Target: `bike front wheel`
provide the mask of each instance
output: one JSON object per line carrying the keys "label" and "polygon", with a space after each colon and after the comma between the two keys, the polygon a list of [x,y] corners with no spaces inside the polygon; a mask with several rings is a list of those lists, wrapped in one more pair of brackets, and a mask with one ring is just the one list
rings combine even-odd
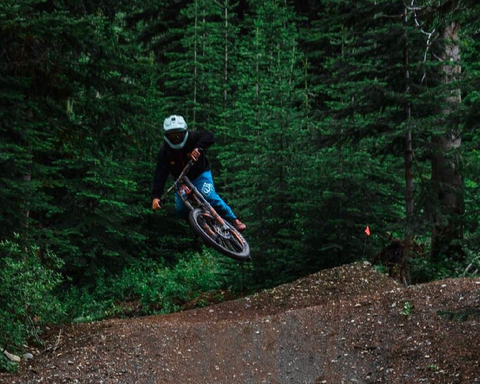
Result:
{"label": "bike front wheel", "polygon": [[195,232],[202,237],[205,243],[225,255],[236,260],[245,261],[250,259],[250,252],[249,245],[241,234],[231,225],[225,221],[222,223],[213,216],[211,212],[206,211],[201,208],[197,208],[190,212],[189,220],[192,227]]}

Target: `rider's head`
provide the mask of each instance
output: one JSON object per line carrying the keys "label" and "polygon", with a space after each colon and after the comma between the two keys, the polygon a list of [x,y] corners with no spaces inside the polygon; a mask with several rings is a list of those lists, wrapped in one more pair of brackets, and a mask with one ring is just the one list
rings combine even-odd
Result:
{"label": "rider's head", "polygon": [[165,119],[163,126],[164,138],[167,143],[171,148],[175,149],[179,149],[183,148],[187,140],[188,136],[188,127],[183,117],[178,115],[173,115]]}

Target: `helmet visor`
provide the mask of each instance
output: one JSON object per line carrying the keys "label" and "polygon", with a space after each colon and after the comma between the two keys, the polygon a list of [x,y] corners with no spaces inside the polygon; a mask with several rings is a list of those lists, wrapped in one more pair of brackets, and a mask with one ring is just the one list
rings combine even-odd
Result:
{"label": "helmet visor", "polygon": [[185,138],[186,132],[184,131],[180,131],[182,132],[170,132],[165,134],[166,138],[173,144],[176,145],[182,143]]}

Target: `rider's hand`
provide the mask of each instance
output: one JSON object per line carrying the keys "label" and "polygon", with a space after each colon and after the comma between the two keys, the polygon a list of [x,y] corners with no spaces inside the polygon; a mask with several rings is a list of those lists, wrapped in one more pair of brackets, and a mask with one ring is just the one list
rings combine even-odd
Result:
{"label": "rider's hand", "polygon": [[195,161],[199,161],[198,160],[201,154],[199,149],[197,148],[193,149],[193,150],[190,155],[191,159]]}
{"label": "rider's hand", "polygon": [[162,208],[162,206],[159,198],[154,198],[152,201],[152,208],[154,211]]}

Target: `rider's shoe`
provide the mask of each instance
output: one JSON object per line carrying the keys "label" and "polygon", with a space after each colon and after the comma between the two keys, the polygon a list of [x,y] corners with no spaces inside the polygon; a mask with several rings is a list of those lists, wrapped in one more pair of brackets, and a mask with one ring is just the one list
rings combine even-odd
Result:
{"label": "rider's shoe", "polygon": [[246,225],[242,223],[239,219],[234,219],[231,223],[236,230],[240,232],[244,231],[246,229]]}

